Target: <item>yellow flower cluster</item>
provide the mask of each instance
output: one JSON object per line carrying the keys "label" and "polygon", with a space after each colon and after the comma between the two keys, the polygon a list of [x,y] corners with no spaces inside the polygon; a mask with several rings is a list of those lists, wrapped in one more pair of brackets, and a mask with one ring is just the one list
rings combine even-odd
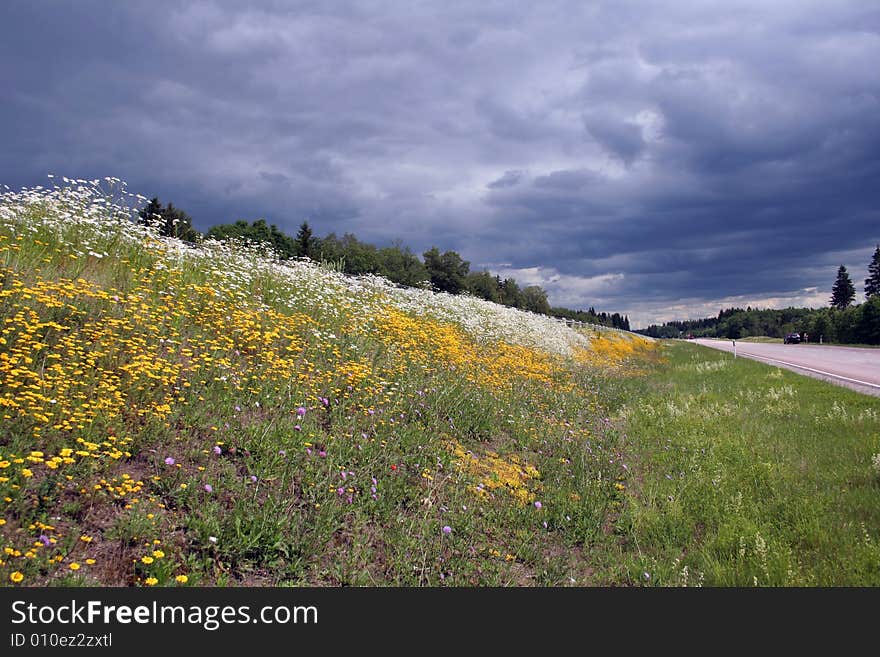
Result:
{"label": "yellow flower cluster", "polygon": [[508,386],[520,378],[550,384],[563,371],[557,359],[549,354],[528,347],[500,342],[481,344],[469,336],[457,325],[425,317],[414,317],[392,307],[385,307],[374,320],[375,337],[394,351],[400,371],[415,363],[429,373],[435,372],[439,367],[456,368],[467,381],[492,389]]}
{"label": "yellow flower cluster", "polygon": [[479,496],[485,496],[504,490],[521,504],[527,504],[535,500],[535,493],[540,487],[540,472],[533,466],[523,462],[515,455],[503,456],[489,450],[480,455],[466,450],[460,443],[453,439],[449,439],[446,444],[452,452],[460,469],[476,478],[478,483],[471,489]]}
{"label": "yellow flower cluster", "polygon": [[[102,478],[96,483],[92,487],[95,492],[104,492],[114,499],[125,499],[140,493],[144,486],[144,482],[140,480],[134,480],[129,474],[123,474],[109,480]],[[86,493],[87,489],[83,488],[79,492]]]}
{"label": "yellow flower cluster", "polygon": [[[161,272],[136,270],[140,283],[124,295],[82,279],[37,280],[26,285],[11,268],[0,271],[9,282],[7,289],[0,291],[5,317],[0,336],[0,378],[4,380],[0,402],[2,418],[9,421],[15,416],[30,418],[35,438],[46,429],[69,432],[83,431],[98,417],[108,421],[127,413],[166,419],[175,405],[191,403],[189,391],[194,382],[220,381],[244,390],[259,381],[284,379],[299,368],[303,344],[300,333],[312,321],[305,314],[283,314],[266,308],[248,308],[224,298],[209,286],[182,283],[182,271],[168,270]],[[106,455],[117,459],[125,454],[120,450],[110,450]],[[181,326],[187,326],[186,338],[181,335]],[[354,378],[358,373],[349,370],[346,375]]]}
{"label": "yellow flower cluster", "polygon": [[576,360],[584,364],[607,369],[619,369],[624,365],[642,357],[654,348],[654,344],[646,339],[630,334],[603,331],[595,334],[590,338],[590,349],[577,349],[575,356]]}

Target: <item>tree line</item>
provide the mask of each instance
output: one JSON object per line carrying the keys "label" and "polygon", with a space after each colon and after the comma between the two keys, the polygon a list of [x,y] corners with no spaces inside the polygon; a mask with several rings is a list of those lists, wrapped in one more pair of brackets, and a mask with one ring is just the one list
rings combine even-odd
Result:
{"label": "tree line", "polygon": [[162,235],[196,243],[206,238],[220,241],[233,239],[263,246],[271,250],[282,260],[305,257],[320,262],[348,275],[378,274],[398,285],[409,287],[430,287],[435,290],[452,294],[468,294],[503,305],[555,317],[630,330],[629,318],[618,313],[596,312],[594,308],[585,311],[550,306],[546,291],[539,285],[521,286],[514,278],[495,275],[486,270],[472,271],[469,263],[453,250],[442,252],[435,246],[418,256],[398,240],[388,247],[378,247],[360,240],[349,232],[340,237],[332,232],[323,237],[317,237],[308,222],[303,222],[293,237],[263,219],[215,225],[203,235],[192,226],[192,217],[170,203],[166,206],[153,197],[139,213],[139,223],[156,226]]}
{"label": "tree line", "polygon": [[787,333],[800,333],[809,342],[830,342],[854,344],[880,344],[880,245],[878,245],[872,257],[864,284],[866,299],[862,304],[854,304],[856,289],[845,266],[841,265],[838,270],[828,307],[816,309],[804,308],[769,309],[733,308],[722,310],[717,317],[669,322],[638,331],[652,337],[668,338],[689,337],[710,337],[736,339],[754,336],[784,337]]}

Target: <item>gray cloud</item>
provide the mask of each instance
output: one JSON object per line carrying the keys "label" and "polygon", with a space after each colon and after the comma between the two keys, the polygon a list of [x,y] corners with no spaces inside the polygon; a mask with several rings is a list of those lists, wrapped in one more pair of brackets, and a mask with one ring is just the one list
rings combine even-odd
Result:
{"label": "gray cloud", "polygon": [[492,189],[498,189],[516,186],[524,175],[522,171],[514,171],[506,171],[503,176],[487,184],[487,188]]}
{"label": "gray cloud", "polygon": [[675,313],[702,313],[738,299],[777,304],[822,302],[842,261],[859,283],[874,243],[880,240],[880,11],[863,2],[824,3],[813,0],[644,3],[410,3],[377,7],[360,3],[210,2],[108,3],[84,0],[76,3],[7,2],[0,28],[0,82],[7,96],[0,108],[0,182],[17,186],[43,183],[48,172],[81,177],[120,175],[135,191],[168,199],[191,212],[200,228],[240,218],[264,217],[292,232],[307,217],[319,233],[351,231],[382,244],[399,237],[419,251],[432,245],[458,250],[473,263],[510,262],[504,270],[546,286],[554,303],[624,312],[645,322]]}

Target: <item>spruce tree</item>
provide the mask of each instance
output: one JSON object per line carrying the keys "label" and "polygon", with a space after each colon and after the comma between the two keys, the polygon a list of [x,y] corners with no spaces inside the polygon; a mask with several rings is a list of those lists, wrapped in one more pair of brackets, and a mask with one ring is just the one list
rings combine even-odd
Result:
{"label": "spruce tree", "polygon": [[307,222],[303,222],[300,227],[295,239],[298,255],[311,258],[314,256],[315,246],[315,239],[313,236],[312,230]]}
{"label": "spruce tree", "polygon": [[157,197],[153,197],[147,204],[146,206],[139,211],[139,219],[138,223],[142,225],[158,225],[161,221],[161,216],[164,208]]}
{"label": "spruce tree", "polygon": [[868,267],[869,276],[865,281],[865,294],[868,299],[875,296],[880,296],[880,244],[875,249],[871,262]]}
{"label": "spruce tree", "polygon": [[139,212],[138,224],[153,226],[158,228],[160,235],[167,237],[175,237],[190,242],[196,242],[201,239],[201,234],[192,227],[192,218],[185,212],[169,203],[166,207],[162,205],[157,197],[153,197]]}
{"label": "spruce tree", "polygon": [[845,266],[841,265],[838,270],[837,277],[832,289],[832,294],[831,303],[832,307],[842,310],[846,309],[854,300],[855,296],[855,289],[847,271]]}

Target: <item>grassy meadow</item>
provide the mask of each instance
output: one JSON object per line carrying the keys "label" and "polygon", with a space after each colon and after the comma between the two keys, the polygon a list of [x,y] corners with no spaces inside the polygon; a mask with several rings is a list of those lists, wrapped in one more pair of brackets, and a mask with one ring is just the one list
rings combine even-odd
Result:
{"label": "grassy meadow", "polygon": [[467,297],[398,288],[377,277],[349,278],[310,262],[279,262],[245,245],[209,242],[195,249],[131,223],[133,197],[114,179],[7,192],[0,197],[0,579],[6,586],[516,585],[803,585],[880,583],[880,412],[877,399],[684,342],[658,343],[613,330],[574,330],[552,319]]}

